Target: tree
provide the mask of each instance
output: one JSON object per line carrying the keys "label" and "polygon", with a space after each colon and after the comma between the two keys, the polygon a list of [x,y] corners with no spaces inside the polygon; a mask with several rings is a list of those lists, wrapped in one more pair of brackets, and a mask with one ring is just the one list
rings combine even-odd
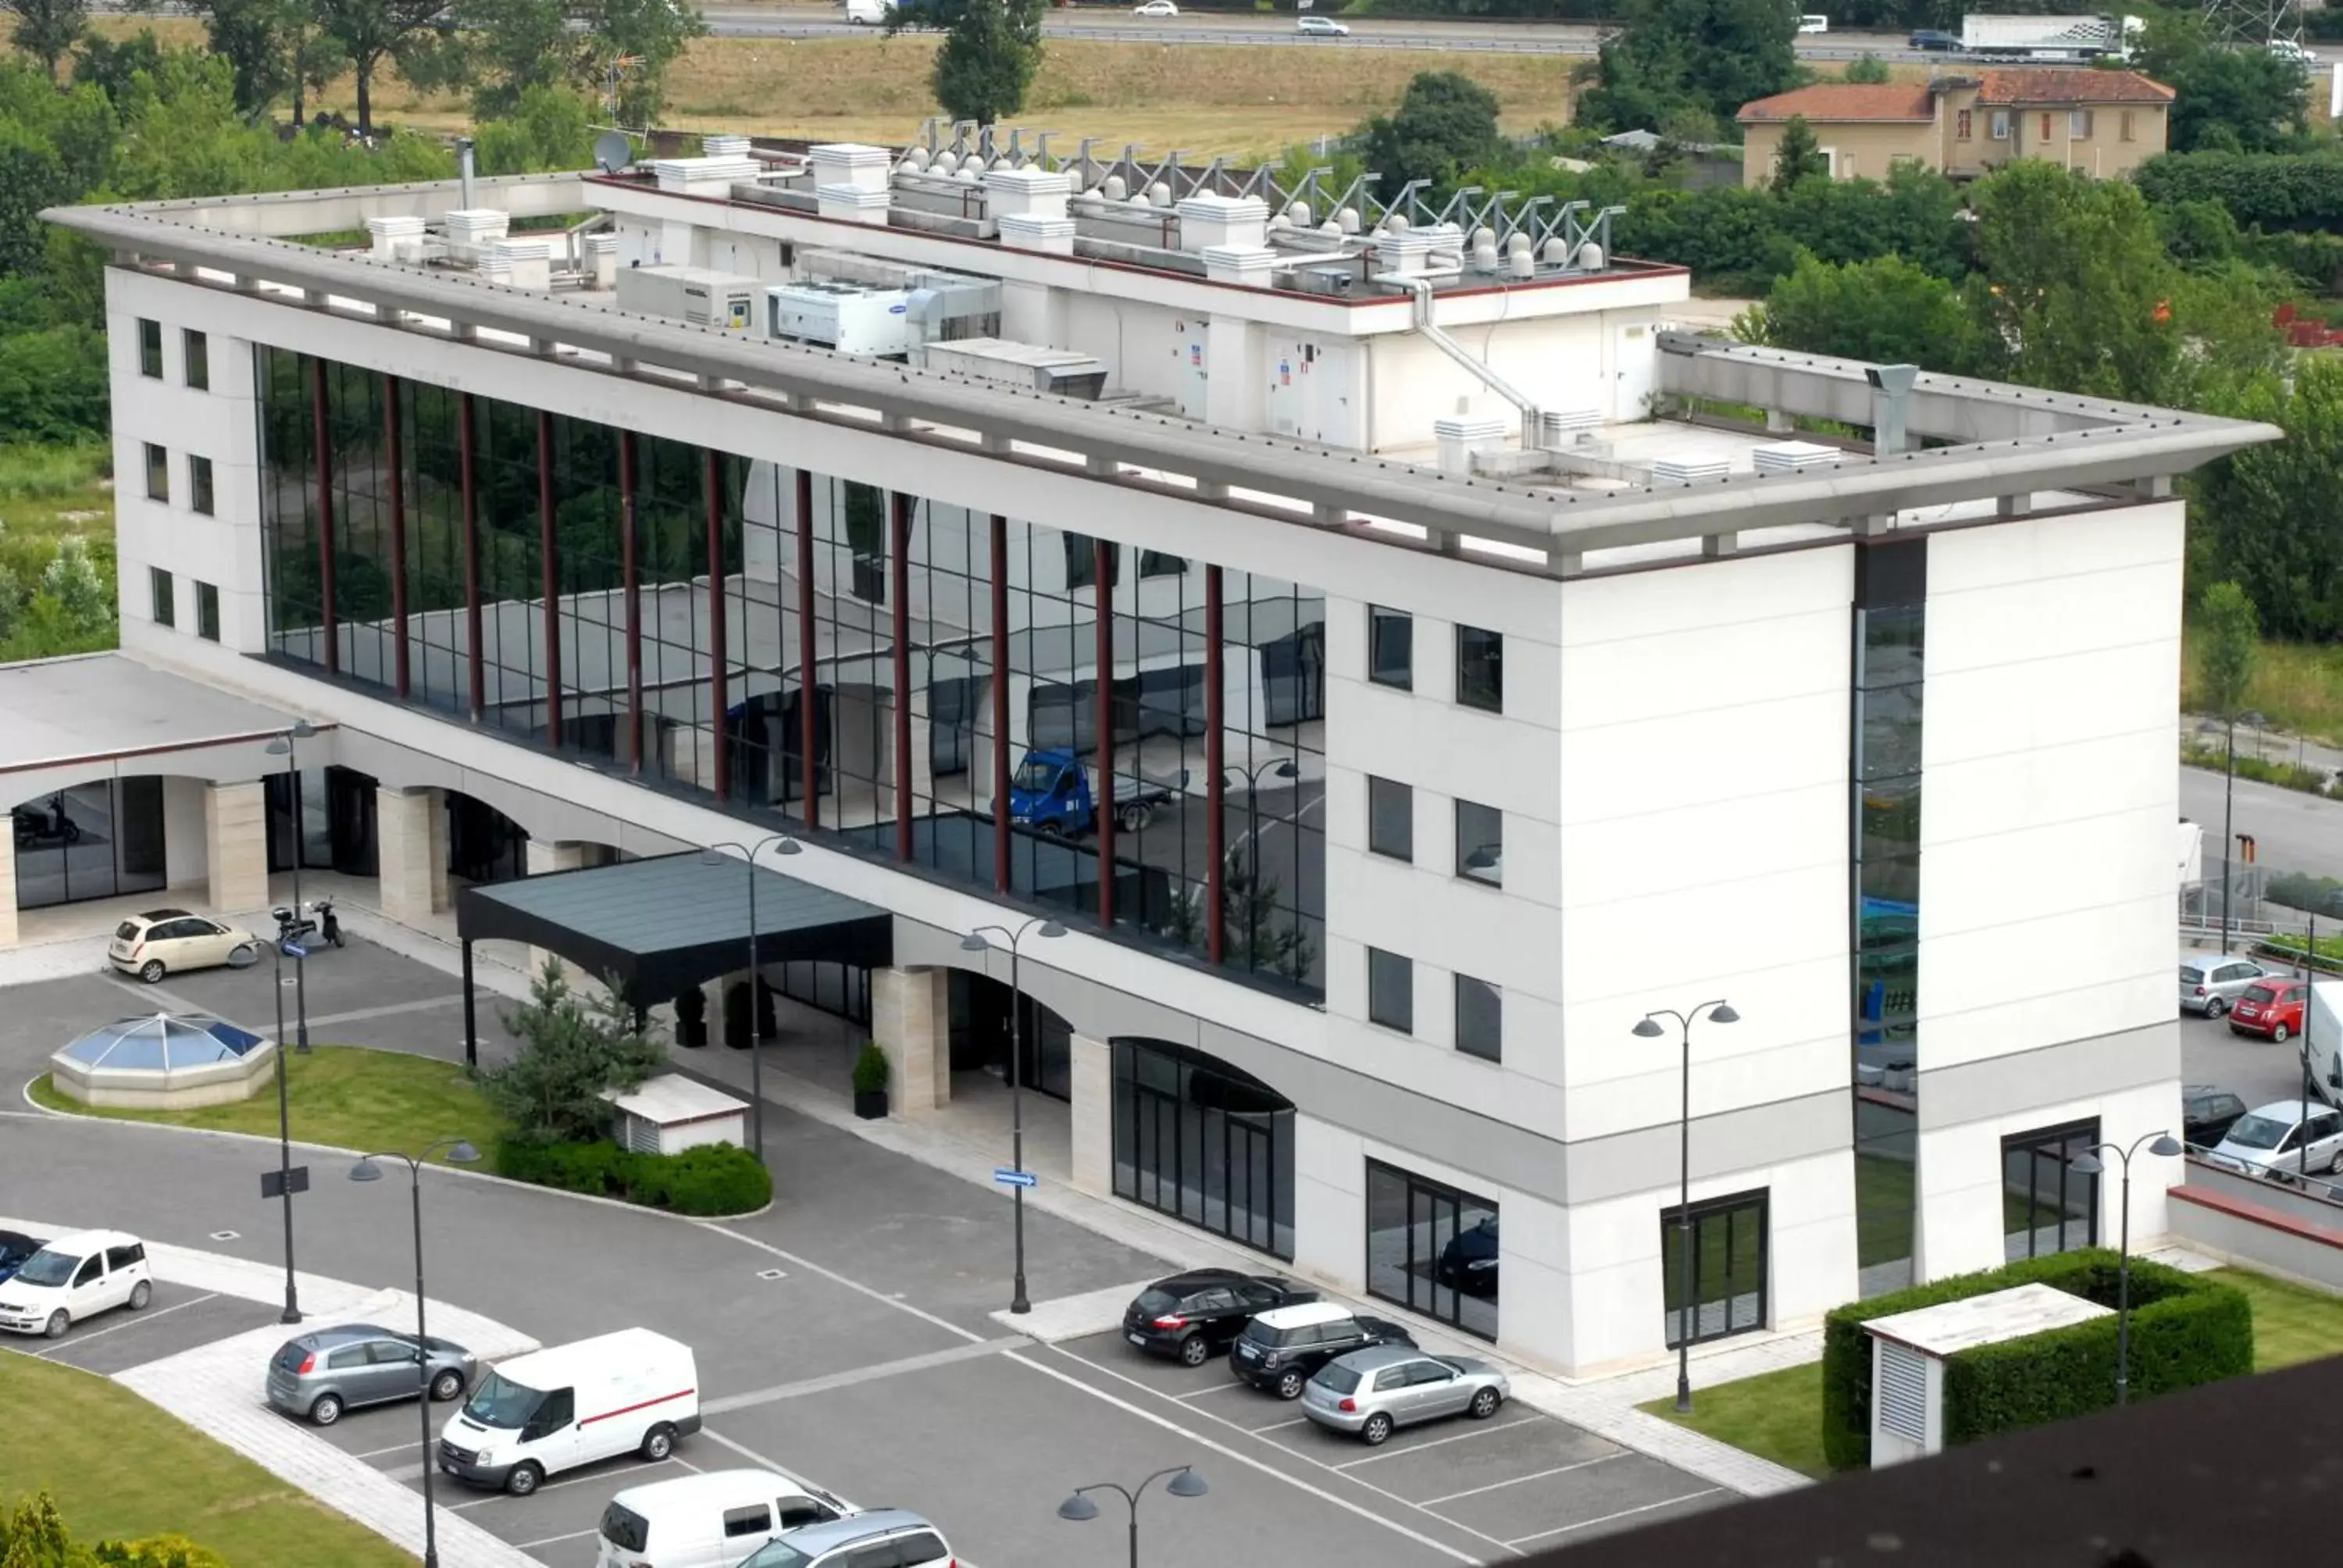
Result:
{"label": "tree", "polygon": [[1766,300],[1735,321],[1735,333],[1745,340],[1804,352],[1887,363],[1907,363],[1939,371],[1959,370],[1966,357],[1968,319],[1958,291],[1951,283],[1892,255],[1855,263],[1831,266],[1803,251],[1794,272],[1777,281]]}
{"label": "tree", "polygon": [[936,98],[951,118],[991,125],[1020,112],[1041,55],[1041,0],[940,0],[916,8],[899,5],[889,9],[887,29],[890,35],[907,26],[944,25],[948,31],[931,68],[930,85]]}
{"label": "tree", "polygon": [[162,51],[156,35],[150,27],[127,39],[117,42],[98,34],[86,36],[74,63],[71,79],[76,84],[91,84],[106,94],[109,101],[118,101],[128,90],[131,77],[138,71],[151,72],[159,67]]}
{"label": "tree", "polygon": [[566,87],[531,86],[525,90],[508,116],[482,121],[478,127],[478,168],[488,176],[576,169],[587,166],[591,159],[594,130],[590,104],[582,95]]}
{"label": "tree", "polygon": [[2173,152],[2208,150],[2262,152],[2279,150],[2304,136],[2308,128],[2309,75],[2298,64],[2262,49],[2230,46],[2212,41],[2203,15],[2195,10],[2161,11],[2148,18],[2135,61],[2139,70],[2175,90],[2167,127],[2167,144]]}
{"label": "tree", "polygon": [[[1307,978],[1316,955],[1292,910],[1281,908],[1281,889],[1273,876],[1257,880],[1249,858],[1239,852],[1231,858],[1223,879],[1222,936],[1225,963],[1230,967],[1273,973],[1296,981]],[[1172,893],[1162,933],[1182,947],[1199,953],[1206,950],[1206,890],[1201,886]]]}
{"label": "tree", "polygon": [[[2248,447],[2207,467],[2197,481],[2193,514],[2199,534],[2192,563],[2200,577],[2233,579],[2258,610],[2257,618],[2274,637],[2330,640],[2343,638],[2343,508],[2335,503],[2343,491],[2343,367],[2329,355],[2304,356],[2288,384],[2265,379],[2226,412],[2281,426],[2288,434],[2284,441]],[[2209,606],[2217,585],[2205,593]]]}
{"label": "tree", "polygon": [[1893,81],[1892,72],[1887,63],[1875,54],[1865,52],[1847,65],[1842,74],[1841,80],[1845,83],[1858,85],[1887,85]]}
{"label": "tree", "polygon": [[1458,72],[1419,72],[1410,82],[1396,110],[1389,116],[1375,116],[1363,126],[1367,166],[1381,174],[1384,196],[1393,196],[1412,179],[1426,178],[1449,186],[1457,183],[1460,172],[1495,158],[1502,147],[1498,128],[1498,101],[1493,93]]}
{"label": "tree", "polygon": [[17,49],[41,63],[54,83],[60,63],[86,35],[88,21],[88,0],[0,0],[0,7],[15,15],[11,36]]}
{"label": "tree", "polygon": [[591,1141],[606,1135],[614,1113],[603,1092],[635,1089],[665,1060],[659,1042],[636,1025],[632,1007],[611,987],[583,1001],[569,987],[560,961],[548,958],[531,985],[530,1001],[504,1017],[505,1026],[521,1043],[510,1060],[480,1072],[482,1093],[520,1139],[538,1142]]}
{"label": "tree", "polygon": [[55,553],[44,571],[38,593],[55,601],[67,635],[80,639],[110,628],[115,613],[113,596],[90,560],[85,545],[78,535],[68,535],[59,541]]}
{"label": "tree", "polygon": [[1593,72],[1595,84],[1580,99],[1576,116],[1581,122],[1615,131],[1640,127],[1667,130],[1689,110],[1714,125],[1731,125],[1742,105],[1795,86],[1802,74],[1794,50],[1797,14],[1779,0],[1624,0],[1621,30],[1602,41]]}
{"label": "tree", "polygon": [[2200,705],[2212,716],[2233,722],[2242,714],[2259,656],[2259,626],[2254,603],[2236,581],[2223,581],[2207,588],[2198,608],[2198,694]]}
{"label": "tree", "polygon": [[302,108],[299,100],[306,75],[299,58],[306,35],[312,31],[297,0],[187,0],[192,9],[204,19],[209,50],[228,61],[234,73],[236,105],[246,116],[257,118],[287,92],[294,94],[297,124]]}
{"label": "tree", "polygon": [[606,106],[622,125],[653,126],[664,106],[666,73],[690,40],[707,33],[705,20],[697,9],[678,0],[458,0],[450,47],[458,57],[451,75],[472,85],[473,116],[482,122],[516,113],[531,88],[568,89],[614,98]]}
{"label": "tree", "polygon": [[1808,122],[1801,116],[1792,116],[1784,125],[1775,155],[1770,184],[1772,190],[1785,193],[1805,179],[1829,176],[1828,159],[1823,153]]}
{"label": "tree", "polygon": [[374,76],[384,61],[427,50],[433,41],[428,35],[447,23],[455,0],[312,0],[315,16],[324,34],[333,40],[350,65],[355,76],[357,130],[362,138],[372,135],[371,97]]}

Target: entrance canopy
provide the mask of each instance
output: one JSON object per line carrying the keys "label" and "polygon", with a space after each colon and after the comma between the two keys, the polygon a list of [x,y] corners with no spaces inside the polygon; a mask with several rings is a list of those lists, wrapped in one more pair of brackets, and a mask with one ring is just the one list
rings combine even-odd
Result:
{"label": "entrance canopy", "polygon": [[870,968],[885,968],[891,960],[892,918],[885,910],[760,867],[751,872],[734,856],[710,866],[692,851],[464,889],[457,899],[458,930],[464,944],[504,939],[547,950],[601,977],[615,978],[639,1004],[649,1005],[720,975],[747,968],[753,875],[757,961],[829,961]]}

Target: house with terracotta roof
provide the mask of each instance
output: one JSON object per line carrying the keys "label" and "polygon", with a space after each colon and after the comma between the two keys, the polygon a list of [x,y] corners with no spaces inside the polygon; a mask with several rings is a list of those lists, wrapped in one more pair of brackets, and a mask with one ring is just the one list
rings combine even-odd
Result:
{"label": "house with terracotta roof", "polygon": [[1802,117],[1814,132],[1834,178],[1884,178],[1901,163],[1937,169],[1956,178],[1975,177],[2016,157],[2047,159],[2104,178],[2123,175],[2165,149],[2173,89],[2134,72],[2081,68],[2018,68],[1942,77],[1931,82],[1873,85],[1819,83],[1746,104],[1736,116],[1744,131],[1744,182],[1754,187],[1771,179],[1784,126]]}

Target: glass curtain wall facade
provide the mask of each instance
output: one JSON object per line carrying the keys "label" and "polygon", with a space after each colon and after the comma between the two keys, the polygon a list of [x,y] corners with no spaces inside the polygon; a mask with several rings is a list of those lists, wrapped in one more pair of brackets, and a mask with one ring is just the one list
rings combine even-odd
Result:
{"label": "glass curtain wall facade", "polygon": [[1290,1261],[1293,1256],[1293,1106],[1268,1086],[1210,1055],[1165,1042],[1125,1040],[1113,1042],[1113,1178],[1116,1193],[1249,1247]]}
{"label": "glass curtain wall facade", "polygon": [[17,908],[28,909],[160,890],[167,882],[165,835],[164,781],[160,776],[134,776],[78,785],[16,805],[11,811]]}
{"label": "glass curtain wall facade", "polygon": [[1916,1205],[1917,1024],[1916,1002],[1926,541],[1916,539],[1857,548],[1853,631],[1852,880],[1850,903],[1854,959],[1855,1178],[1859,1287],[1865,1297],[1912,1283]]}
{"label": "glass curtain wall facade", "polygon": [[[823,831],[855,849],[1099,921],[1286,987],[1320,990],[1323,944],[1323,595],[1313,589],[847,481],[261,347],[262,492],[271,653],[671,791],[709,798],[775,828]],[[1069,795],[1050,809],[1001,810],[1051,752]]]}
{"label": "glass curtain wall facade", "polygon": [[1497,1338],[1499,1324],[1499,1214],[1496,1203],[1370,1159],[1366,1171],[1366,1287],[1369,1292],[1489,1340]]}

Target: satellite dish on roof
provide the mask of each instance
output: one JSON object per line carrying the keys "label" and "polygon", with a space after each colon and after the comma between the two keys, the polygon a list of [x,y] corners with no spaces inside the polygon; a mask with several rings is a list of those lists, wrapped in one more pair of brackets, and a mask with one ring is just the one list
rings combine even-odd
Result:
{"label": "satellite dish on roof", "polygon": [[632,161],[631,141],[624,132],[615,130],[605,133],[597,138],[593,150],[595,164],[605,172],[614,174],[628,166]]}

